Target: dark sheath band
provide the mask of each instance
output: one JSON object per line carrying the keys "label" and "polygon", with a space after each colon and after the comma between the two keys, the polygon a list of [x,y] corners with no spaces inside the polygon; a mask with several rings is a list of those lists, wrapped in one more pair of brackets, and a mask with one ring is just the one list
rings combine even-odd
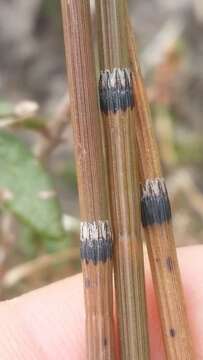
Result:
{"label": "dark sheath band", "polygon": [[91,262],[96,265],[99,261],[105,263],[107,260],[112,258],[112,235],[110,226],[108,221],[97,221],[93,222],[81,222],[81,237],[80,246],[81,260],[86,262],[87,264]]}
{"label": "dark sheath band", "polygon": [[121,69],[114,68],[113,71],[107,70],[100,72],[99,90],[100,102],[101,111],[106,114],[111,113],[115,113],[119,111],[125,112],[128,108],[133,108],[134,104],[134,99],[132,83],[132,74],[129,69],[125,68]]}
{"label": "dark sheath band", "polygon": [[141,189],[141,211],[142,223],[144,227],[156,224],[162,224],[171,220],[171,208],[165,183],[164,179],[160,178],[157,178],[153,180],[147,180]]}

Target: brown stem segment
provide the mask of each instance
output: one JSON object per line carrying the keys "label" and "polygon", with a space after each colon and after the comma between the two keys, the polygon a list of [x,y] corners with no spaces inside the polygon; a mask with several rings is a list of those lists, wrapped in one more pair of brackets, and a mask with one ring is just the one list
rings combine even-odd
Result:
{"label": "brown stem segment", "polygon": [[111,276],[112,268],[112,236],[110,226],[108,221],[97,221],[93,222],[81,222],[81,253],[83,276],[84,280],[85,296],[86,318],[87,342],[87,349],[88,359],[94,360],[98,359],[114,359],[113,326],[112,310],[113,306],[112,287],[112,280]]}
{"label": "brown stem segment", "polygon": [[140,229],[139,189],[138,184],[137,156],[134,144],[135,135],[134,114],[134,101],[132,83],[132,75],[129,64],[127,45],[123,38],[126,33],[125,18],[125,8],[122,1],[114,0],[110,1],[104,0],[96,0],[99,37],[100,63],[101,71],[99,85],[100,105],[103,118],[106,142],[111,212],[114,240],[115,281],[117,306],[121,345],[121,359],[126,360],[149,360],[149,355],[144,276],[143,255],[143,250]]}
{"label": "brown stem segment", "polygon": [[166,186],[161,174],[161,168],[157,145],[153,132],[150,112],[143,82],[136,53],[136,47],[133,32],[130,23],[128,23],[128,36],[131,64],[133,71],[133,83],[136,105],[136,116],[135,120],[140,166],[141,196],[141,205],[142,219],[151,267],[154,285],[159,307],[163,337],[165,348],[166,356],[168,360],[190,360],[195,359],[192,346],[191,338],[184,300],[180,274],[178,263],[171,220],[171,212],[170,203],[167,192]]}
{"label": "brown stem segment", "polygon": [[103,158],[100,116],[97,101],[97,90],[94,58],[92,44],[89,0],[61,0],[62,8],[65,46],[70,89],[72,123],[73,125],[77,170],[81,219],[81,256],[84,284],[86,315],[87,353],[87,360],[114,360],[113,315],[113,307],[112,300],[113,296],[112,283],[112,242],[111,229],[108,220],[108,205],[106,193],[105,171]]}

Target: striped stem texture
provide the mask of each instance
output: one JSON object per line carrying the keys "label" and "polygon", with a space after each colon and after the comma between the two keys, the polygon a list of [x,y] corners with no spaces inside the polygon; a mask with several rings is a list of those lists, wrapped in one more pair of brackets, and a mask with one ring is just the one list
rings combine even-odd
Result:
{"label": "striped stem texture", "polygon": [[126,33],[125,18],[125,7],[122,1],[114,0],[110,1],[104,0],[96,0],[97,21],[99,34],[100,70],[99,92],[100,98],[100,105],[103,118],[108,162],[108,174],[110,193],[111,212],[113,232],[115,242],[114,246],[115,276],[116,296],[121,345],[121,359],[126,360],[147,360],[149,356],[145,294],[143,256],[143,248],[140,230],[140,215],[137,158],[135,143],[134,104],[132,81],[132,73],[129,67],[127,44],[124,38]]}
{"label": "striped stem texture", "polygon": [[71,103],[71,111],[74,136],[81,217],[81,258],[84,281],[84,287],[86,314],[87,352],[86,359],[91,360],[114,360],[113,313],[112,266],[112,238],[110,225],[108,219],[108,205],[106,193],[105,171],[103,157],[100,115],[97,102],[97,93],[95,67],[92,43],[89,0],[61,0],[62,8],[67,66],[69,80]]}
{"label": "striped stem texture", "polygon": [[185,306],[180,274],[176,251],[171,219],[171,209],[165,182],[162,176],[158,149],[152,127],[151,116],[143,82],[137,57],[134,36],[130,23],[128,23],[128,36],[131,64],[133,71],[133,86],[135,97],[136,107],[136,113],[135,122],[140,164],[141,202],[141,207],[142,219],[151,267],[154,285],[157,298],[161,321],[162,330],[167,360],[191,360],[195,358],[193,352],[189,327]]}

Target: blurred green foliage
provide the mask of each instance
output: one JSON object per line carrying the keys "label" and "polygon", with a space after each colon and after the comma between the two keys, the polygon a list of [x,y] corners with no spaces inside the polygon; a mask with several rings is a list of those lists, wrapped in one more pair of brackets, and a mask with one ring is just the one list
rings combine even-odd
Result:
{"label": "blurred green foliage", "polygon": [[198,165],[203,164],[203,156],[202,158],[203,150],[203,141],[200,137],[199,139],[197,136],[195,137],[189,141],[185,142],[179,142],[175,143],[175,148],[177,155],[178,160],[181,165],[188,164]]}
{"label": "blurred green foliage", "polygon": [[55,27],[55,28],[61,32],[62,28],[61,23],[61,16],[59,16],[60,12],[60,1],[56,0],[43,0],[42,5],[41,11],[41,15],[44,19],[49,18]]}
{"label": "blurred green foliage", "polygon": [[66,168],[63,174],[63,178],[64,182],[69,184],[71,186],[72,190],[76,192],[77,190],[77,179],[75,163],[71,160],[69,160],[67,164]]}
{"label": "blurred green foliage", "polygon": [[58,201],[55,195],[54,185],[50,177],[39,162],[26,147],[22,142],[13,135],[5,132],[0,132],[0,166],[1,170],[0,177],[0,193],[4,204],[19,218],[30,226],[39,234],[52,238],[57,238],[61,237],[63,233],[62,224],[62,216]]}
{"label": "blurred green foliage", "polygon": [[59,4],[59,1],[57,0],[43,0],[42,5],[42,11],[44,15],[49,16],[56,17],[57,15],[58,8]]}
{"label": "blurred green foliage", "polygon": [[20,229],[20,233],[18,247],[19,248],[21,253],[25,258],[30,259],[37,257],[38,254],[43,253],[51,253],[59,251],[68,248],[70,242],[69,235],[70,234],[65,234],[57,239],[46,236],[44,236],[41,234],[37,233],[29,226],[25,224],[21,224]]}
{"label": "blurred green foliage", "polygon": [[12,113],[13,108],[9,102],[8,102],[2,98],[0,98],[0,117],[10,113],[11,111]]}

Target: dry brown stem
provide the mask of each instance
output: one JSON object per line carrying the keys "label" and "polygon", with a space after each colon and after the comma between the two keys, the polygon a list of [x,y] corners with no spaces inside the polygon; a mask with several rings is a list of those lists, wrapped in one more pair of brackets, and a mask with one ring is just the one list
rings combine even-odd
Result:
{"label": "dry brown stem", "polygon": [[108,221],[108,205],[106,193],[105,171],[103,158],[101,128],[100,116],[98,108],[95,67],[92,42],[91,29],[90,8],[88,0],[62,0],[62,9],[67,65],[67,69],[69,77],[71,108],[71,114],[74,136],[76,158],[78,182],[81,218],[81,255],[84,283],[86,314],[87,354],[87,360],[113,360],[114,356],[112,283],[112,241],[110,225]]}
{"label": "dry brown stem", "polygon": [[174,237],[172,228],[170,204],[164,181],[162,178],[160,162],[157,146],[152,127],[151,116],[143,82],[136,53],[136,47],[133,32],[130,24],[128,24],[128,36],[131,64],[133,71],[133,81],[137,112],[135,120],[136,128],[136,134],[139,152],[140,168],[140,179],[142,187],[142,217],[154,284],[156,294],[158,303],[166,355],[168,360],[194,360],[194,356],[184,300],[179,268],[177,258]]}
{"label": "dry brown stem", "polygon": [[136,149],[134,145],[135,129],[133,120],[134,114],[134,101],[131,93],[132,87],[127,47],[125,40],[126,28],[125,24],[126,20],[124,2],[115,0],[111,1],[103,0],[96,0],[96,6],[97,20],[99,36],[100,68],[100,99],[106,142],[111,209],[111,213],[115,246],[114,260],[115,264],[115,275],[116,297],[121,345],[121,359],[126,360],[138,359],[143,360],[149,358],[147,323],[145,296],[143,257],[143,250],[140,229],[140,215],[137,158]]}

